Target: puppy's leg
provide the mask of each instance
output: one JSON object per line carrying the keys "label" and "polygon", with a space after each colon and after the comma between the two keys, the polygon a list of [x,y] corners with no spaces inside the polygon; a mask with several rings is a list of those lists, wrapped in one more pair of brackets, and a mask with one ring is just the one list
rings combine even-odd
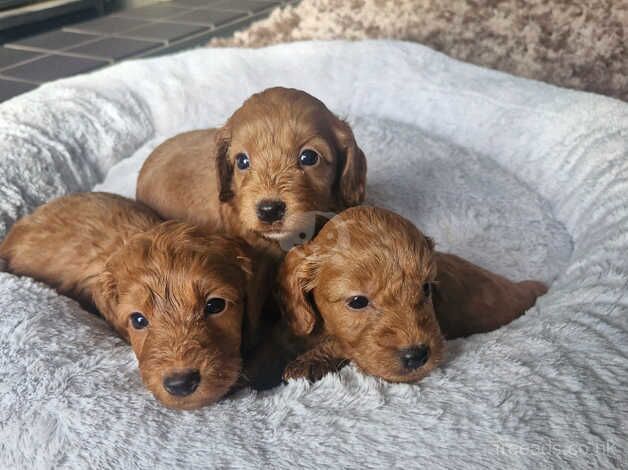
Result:
{"label": "puppy's leg", "polygon": [[539,281],[529,280],[525,280],[527,281],[522,281],[516,284],[519,291],[519,297],[522,303],[520,309],[525,310],[532,306],[536,302],[536,298],[541,296],[545,294],[548,290],[547,286],[543,283]]}
{"label": "puppy's leg", "polygon": [[332,337],[327,337],[311,349],[300,355],[288,364],[284,371],[283,376],[284,380],[300,378],[305,378],[313,382],[319,380],[326,374],[337,371],[349,361],[346,358],[342,357],[342,353],[336,341]]}

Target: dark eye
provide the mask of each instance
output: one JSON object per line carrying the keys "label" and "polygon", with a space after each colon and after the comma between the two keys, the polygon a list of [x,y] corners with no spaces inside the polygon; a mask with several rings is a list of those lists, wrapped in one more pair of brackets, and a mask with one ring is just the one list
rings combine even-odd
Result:
{"label": "dark eye", "polygon": [[311,166],[316,164],[319,160],[319,156],[317,152],[313,150],[309,149],[304,149],[301,153],[299,157],[300,164],[304,166]]}
{"label": "dark eye", "polygon": [[428,282],[423,284],[422,287],[423,294],[425,299],[429,299],[431,297],[432,291],[432,284]]}
{"label": "dark eye", "polygon": [[355,309],[362,309],[368,306],[369,302],[368,298],[364,296],[354,296],[349,299],[347,303],[350,308]]}
{"label": "dark eye", "polygon": [[246,154],[242,153],[238,154],[237,154],[235,159],[237,167],[241,170],[245,170],[249,168],[250,164],[250,162],[249,158]]}
{"label": "dark eye", "polygon": [[139,330],[143,329],[147,327],[149,323],[147,319],[140,313],[136,312],[133,312],[130,317],[133,328]]}
{"label": "dark eye", "polygon": [[205,306],[205,315],[213,315],[217,314],[221,312],[225,309],[226,303],[225,299],[219,298],[210,298],[207,302]]}

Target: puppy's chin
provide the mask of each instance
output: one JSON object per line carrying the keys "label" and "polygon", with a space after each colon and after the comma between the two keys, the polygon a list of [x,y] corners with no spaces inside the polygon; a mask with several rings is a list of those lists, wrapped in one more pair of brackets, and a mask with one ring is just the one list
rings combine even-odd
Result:
{"label": "puppy's chin", "polygon": [[288,228],[284,222],[276,222],[272,224],[264,224],[260,222],[248,227],[248,230],[254,233],[263,238],[270,240],[278,241],[288,237],[292,235],[293,231],[289,228]]}
{"label": "puppy's chin", "polygon": [[285,239],[294,235],[294,233],[289,231],[288,231],[272,230],[274,231],[266,231],[258,232],[261,236],[270,240],[279,241],[281,241]]}
{"label": "puppy's chin", "polygon": [[324,217],[325,213],[320,213],[324,216],[318,216],[319,212],[307,211],[293,211],[283,219],[270,224],[266,224],[256,219],[251,225],[251,219],[243,221],[243,225],[260,236],[269,240],[288,243],[292,246],[304,243],[311,240],[315,236],[318,227],[324,225],[324,222],[318,223],[318,220],[324,221],[328,220],[330,216]]}
{"label": "puppy's chin", "polygon": [[298,246],[310,241],[314,237],[316,233],[314,225],[301,225],[297,223],[283,223],[283,224],[258,230],[257,233],[268,240],[272,240],[279,243],[282,247],[288,250],[294,246]]}
{"label": "puppy's chin", "polygon": [[429,362],[419,369],[409,372],[400,371],[396,374],[387,374],[380,377],[388,382],[397,383],[417,383],[423,379],[434,369],[436,365]]}
{"label": "puppy's chin", "polygon": [[229,393],[236,384],[240,375],[240,364],[234,364],[230,367],[226,365],[219,369],[217,368],[213,371],[201,373],[201,381],[197,389],[187,396],[175,396],[167,392],[163,386],[163,378],[160,373],[152,369],[149,373],[141,370],[142,379],[149,390],[158,401],[163,405],[169,408],[179,410],[192,410],[213,404]]}
{"label": "puppy's chin", "polygon": [[438,366],[440,360],[430,359],[426,364],[419,368],[414,370],[408,370],[398,365],[396,360],[385,361],[391,364],[388,366],[383,363],[375,365],[369,363],[365,364],[355,360],[356,365],[365,373],[382,379],[388,382],[395,383],[417,383],[427,376],[432,370]]}
{"label": "puppy's chin", "polygon": [[214,389],[208,392],[197,391],[187,397],[178,398],[170,395],[165,392],[152,393],[161,404],[169,408],[177,410],[194,410],[213,404],[226,395],[230,391],[231,387],[229,387],[222,389]]}

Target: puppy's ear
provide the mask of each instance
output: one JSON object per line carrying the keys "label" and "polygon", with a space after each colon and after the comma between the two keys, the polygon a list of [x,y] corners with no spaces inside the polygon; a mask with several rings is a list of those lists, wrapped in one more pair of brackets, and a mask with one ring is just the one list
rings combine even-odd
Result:
{"label": "puppy's ear", "polygon": [[231,134],[229,126],[225,125],[215,133],[215,149],[216,153],[215,158],[219,189],[219,201],[225,202],[233,198],[234,194],[232,189],[233,165],[228,158],[228,153],[231,141]]}
{"label": "puppy's ear", "polygon": [[338,148],[339,159],[337,183],[337,198],[342,209],[355,206],[360,204],[364,201],[365,193],[367,166],[366,159],[364,154],[357,144],[353,133],[349,124],[339,118],[335,118],[333,127]]}
{"label": "puppy's ear", "polygon": [[119,335],[127,341],[129,341],[128,330],[127,332],[128,317],[121,318],[118,309],[118,302],[119,302],[117,281],[111,270],[106,268],[100,275],[98,279],[98,288],[94,290],[94,303],[99,311],[105,319],[116,331]]}
{"label": "puppy's ear", "polygon": [[277,294],[282,314],[295,334],[301,336],[309,335],[314,329],[317,318],[315,308],[310,297],[311,292],[315,285],[317,273],[317,267],[311,256],[308,256],[308,246],[299,246],[291,249],[285,258],[279,270]]}

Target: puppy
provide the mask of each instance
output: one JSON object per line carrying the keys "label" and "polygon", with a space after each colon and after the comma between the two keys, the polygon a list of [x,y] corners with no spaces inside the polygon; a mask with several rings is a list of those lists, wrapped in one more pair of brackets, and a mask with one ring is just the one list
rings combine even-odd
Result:
{"label": "puppy", "polygon": [[393,382],[414,382],[421,379],[437,365],[443,356],[444,338],[453,338],[491,330],[511,321],[533,305],[537,296],[545,292],[545,286],[535,281],[513,283],[452,255],[435,252],[433,242],[422,234],[411,222],[387,210],[363,206],[348,209],[331,220],[312,241],[289,252],[280,268],[277,293],[283,315],[293,333],[304,340],[307,350],[286,366],[284,378],[306,377],[312,381],[352,360],[365,372]]}
{"label": "puppy", "polygon": [[395,382],[412,382],[420,380],[438,364],[443,354],[444,340],[434,311],[432,289],[437,273],[432,242],[408,221],[388,211],[362,206],[346,210],[327,223],[312,241],[289,252],[280,269],[278,283],[278,301],[289,326],[298,337],[313,335],[308,341],[312,347],[289,364],[284,373],[285,378],[306,377],[314,381],[348,360],[355,362],[364,372]]}
{"label": "puppy", "polygon": [[357,144],[349,125],[332,114],[322,102],[303,91],[278,87],[268,89],[252,96],[230,117],[222,128],[188,132],[174,137],[157,147],[142,166],[138,181],[136,198],[158,212],[160,216],[169,219],[182,219],[213,230],[220,230],[243,238],[253,245],[279,251],[277,246],[287,238],[303,238],[313,212],[336,212],[361,203],[364,198],[366,179],[366,159]]}
{"label": "puppy", "polygon": [[252,268],[245,243],[226,237],[207,234],[191,225],[180,222],[164,222],[145,206],[115,195],[100,193],[86,193],[62,197],[42,206],[16,223],[0,246],[0,256],[9,272],[32,277],[53,287],[60,293],[76,299],[87,308],[100,312],[107,321],[132,347],[137,357],[143,382],[159,401],[172,408],[191,409],[212,403],[227,393],[237,381],[241,370],[241,352],[251,334],[243,338],[243,328],[256,324],[261,310],[257,292],[263,290],[251,274]]}

